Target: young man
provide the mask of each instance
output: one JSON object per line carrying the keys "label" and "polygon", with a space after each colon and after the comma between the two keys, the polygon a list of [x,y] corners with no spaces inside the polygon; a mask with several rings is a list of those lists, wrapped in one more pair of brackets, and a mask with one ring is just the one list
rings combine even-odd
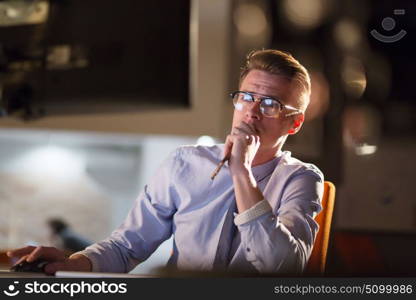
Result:
{"label": "young man", "polygon": [[[128,272],[151,255],[156,248],[173,234],[174,238],[173,252],[168,264],[180,269],[205,271],[214,270],[233,270],[245,272],[278,273],[300,273],[307,263],[318,228],[313,218],[322,209],[320,204],[323,190],[323,175],[315,166],[301,162],[282,149],[288,135],[297,133],[302,125],[310,93],[310,80],[307,70],[289,54],[275,50],[262,50],[250,53],[240,78],[239,90],[231,94],[235,108],[231,132],[227,137],[225,145],[180,147],[166,160],[138,198],[123,224],[107,238],[67,258],[58,249],[46,247],[26,247],[9,252],[9,256],[17,256],[30,261],[40,257],[51,261],[46,267],[46,272],[53,273],[57,270],[69,270],[111,272]],[[224,156],[228,161],[212,181],[209,176]]]}

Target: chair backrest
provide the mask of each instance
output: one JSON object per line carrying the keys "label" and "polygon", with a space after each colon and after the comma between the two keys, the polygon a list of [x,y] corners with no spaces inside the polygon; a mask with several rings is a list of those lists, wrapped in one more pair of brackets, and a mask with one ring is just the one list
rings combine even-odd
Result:
{"label": "chair backrest", "polygon": [[315,217],[315,221],[319,224],[319,230],[315,240],[311,255],[305,270],[304,274],[323,274],[325,270],[326,260],[329,241],[330,236],[330,232],[335,200],[335,188],[334,184],[328,181],[324,181],[324,191],[322,201],[322,211]]}

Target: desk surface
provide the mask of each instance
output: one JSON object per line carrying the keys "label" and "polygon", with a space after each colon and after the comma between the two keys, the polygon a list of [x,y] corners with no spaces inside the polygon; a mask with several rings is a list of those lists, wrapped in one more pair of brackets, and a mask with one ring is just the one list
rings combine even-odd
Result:
{"label": "desk surface", "polygon": [[6,270],[0,270],[0,278],[42,278],[52,277],[54,276],[49,276],[45,274],[41,273],[25,272],[13,272]]}
{"label": "desk surface", "polygon": [[0,270],[0,278],[55,278],[53,277],[62,278],[157,278],[161,276],[148,275],[138,274],[111,273],[106,273],[84,272],[64,271],[60,271],[56,272],[55,276],[50,276],[42,273],[24,272],[13,272],[6,270]]}

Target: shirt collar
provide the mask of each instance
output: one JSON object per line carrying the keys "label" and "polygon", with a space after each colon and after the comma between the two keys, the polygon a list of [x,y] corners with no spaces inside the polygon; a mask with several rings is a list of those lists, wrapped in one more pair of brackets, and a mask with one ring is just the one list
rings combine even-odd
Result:
{"label": "shirt collar", "polygon": [[271,160],[263,164],[252,167],[252,172],[254,177],[257,181],[261,180],[271,174],[276,167],[280,160],[282,156],[282,153],[279,153],[279,155]]}

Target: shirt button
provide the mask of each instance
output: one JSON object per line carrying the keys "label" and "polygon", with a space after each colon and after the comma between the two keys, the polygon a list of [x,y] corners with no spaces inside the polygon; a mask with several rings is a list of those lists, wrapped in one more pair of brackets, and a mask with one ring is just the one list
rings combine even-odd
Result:
{"label": "shirt button", "polygon": [[250,252],[250,248],[246,248],[246,251],[249,252]]}

